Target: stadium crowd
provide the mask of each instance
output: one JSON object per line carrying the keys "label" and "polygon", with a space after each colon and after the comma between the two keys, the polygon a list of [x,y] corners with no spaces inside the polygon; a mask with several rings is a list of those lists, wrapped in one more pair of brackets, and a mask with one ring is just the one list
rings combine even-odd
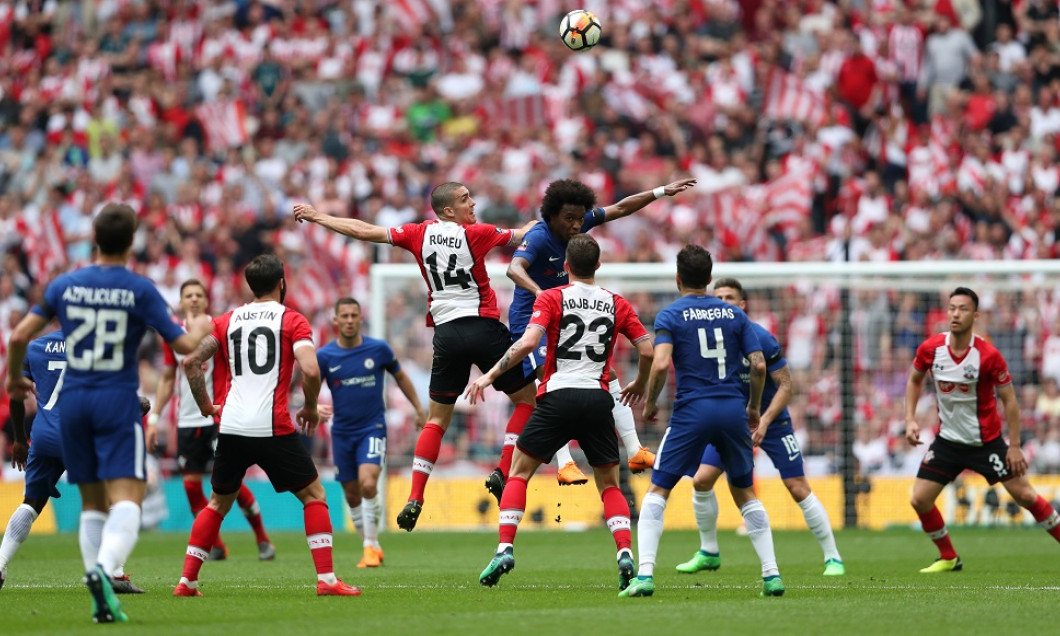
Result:
{"label": "stadium crowd", "polygon": [[[686,241],[707,246],[718,261],[920,260],[1054,258],[1060,229],[1060,20],[1056,1],[1039,0],[654,0],[390,0],[165,0],[17,0],[0,5],[0,331],[3,340],[53,276],[91,259],[91,219],[105,201],[126,201],[140,214],[135,269],[153,279],[174,307],[180,282],[193,276],[206,282],[216,311],[246,299],[240,268],[254,255],[274,249],[288,265],[292,303],[330,340],[331,304],[340,291],[367,300],[370,264],[410,260],[396,249],[364,247],[292,221],[292,204],[309,199],[319,210],[390,226],[430,217],[425,195],[433,184],[454,180],[469,184],[483,221],[511,227],[534,217],[545,183],[560,177],[576,177],[594,188],[603,204],[688,174],[699,179],[695,190],[593,231],[609,262],[669,262]],[[904,379],[915,345],[932,330],[941,302],[934,295],[870,293],[859,295],[858,456],[866,473],[911,472],[920,457],[902,442]],[[990,297],[985,319],[1019,383],[1032,464],[1040,472],[1060,472],[1060,297],[1012,293]],[[769,297],[750,312],[777,332],[798,382],[792,413],[809,455],[835,454],[840,391],[831,334],[839,327],[817,289],[796,286]],[[398,291],[387,296],[388,337],[425,397],[431,354],[421,298]],[[492,457],[502,434],[506,402],[488,403],[463,413],[452,457]],[[564,48],[555,30],[563,11],[581,7],[598,12],[605,36],[595,52],[574,54]],[[396,408],[389,448],[399,463],[415,439],[410,419]],[[153,396],[160,351],[153,341],[143,349],[144,393]],[[673,291],[631,297],[647,323]]]}

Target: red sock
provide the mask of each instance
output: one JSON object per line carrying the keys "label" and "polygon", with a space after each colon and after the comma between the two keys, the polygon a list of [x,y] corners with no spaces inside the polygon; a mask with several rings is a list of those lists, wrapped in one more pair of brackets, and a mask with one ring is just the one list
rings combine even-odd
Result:
{"label": "red sock", "polygon": [[1040,526],[1058,541],[1060,541],[1060,516],[1048,501],[1043,496],[1038,496],[1035,502],[1028,508]]}
{"label": "red sock", "polygon": [[937,507],[933,507],[928,513],[918,514],[921,521],[924,532],[928,534],[932,539],[940,551],[940,558],[947,560],[955,559],[957,556],[947,532],[944,520],[940,512]]}
{"label": "red sock", "polygon": [[534,405],[528,404],[516,404],[513,412],[506,426],[504,443],[502,447],[501,457],[498,466],[505,478],[508,477],[513,454],[516,442],[518,438],[530,417],[534,409]]}
{"label": "red sock", "polygon": [[415,447],[412,474],[412,483],[409,500],[416,500],[422,503],[424,499],[424,490],[439,454],[442,440],[445,430],[434,422],[428,422],[424,427],[419,436]]}
{"label": "red sock", "polygon": [[254,531],[257,543],[269,542],[269,538],[264,528],[259,506],[253,494],[245,484],[241,484],[240,490],[237,496],[237,501],[245,516]]}
{"label": "red sock", "polygon": [[513,543],[520,522],[524,514],[526,506],[527,481],[519,477],[511,477],[506,484],[499,505],[499,539],[501,543]]}
{"label": "red sock", "polygon": [[183,482],[183,486],[193,515],[196,515],[207,506],[208,501],[205,496],[201,479],[196,480],[184,478]]}
{"label": "red sock", "polygon": [[604,516],[608,527],[612,533],[618,550],[631,549],[631,532],[630,513],[628,503],[619,488],[613,486],[604,490],[601,496],[604,508]]}
{"label": "red sock", "polygon": [[199,570],[209,554],[210,547],[216,544],[220,526],[223,518],[216,510],[206,507],[196,516],[189,539],[182,576],[190,581],[197,581]]}
{"label": "red sock", "polygon": [[305,531],[313,560],[318,575],[330,574],[334,573],[332,551],[332,527],[327,504],[322,501],[313,501],[304,506],[304,517]]}

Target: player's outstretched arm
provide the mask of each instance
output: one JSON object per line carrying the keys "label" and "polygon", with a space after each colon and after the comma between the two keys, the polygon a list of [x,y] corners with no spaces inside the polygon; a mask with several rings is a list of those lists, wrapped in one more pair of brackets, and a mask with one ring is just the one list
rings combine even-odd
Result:
{"label": "player's outstretched arm", "polygon": [[421,404],[414,385],[406,372],[402,368],[392,375],[400,390],[415,410],[416,416],[416,424],[417,430],[422,429],[426,423],[427,415]]}
{"label": "player's outstretched arm", "polygon": [[925,373],[912,366],[910,372],[906,387],[905,406],[906,431],[905,436],[908,443],[913,446],[917,446],[921,444],[919,432],[919,426],[916,419],[916,407],[919,401],[921,395]]}
{"label": "player's outstretched arm", "polygon": [[215,355],[219,347],[217,340],[212,335],[202,339],[197,348],[185,357],[182,366],[192,394],[203,416],[208,417],[220,414],[220,406],[213,404],[206,387],[203,364]]}
{"label": "player's outstretched arm", "polygon": [[654,359],[654,348],[650,337],[646,336],[634,343],[639,355],[637,377],[621,390],[621,401],[628,406],[633,406],[640,402],[647,392],[649,381]]}
{"label": "player's outstretched arm", "polygon": [[7,365],[6,390],[12,401],[24,399],[27,395],[35,395],[35,391],[32,381],[23,375],[22,370],[29,344],[33,339],[47,324],[47,319],[33,311],[24,316],[12,332],[8,342]]}
{"label": "player's outstretched arm", "polygon": [[321,213],[310,204],[299,204],[294,206],[294,217],[299,221],[315,223],[331,231],[351,237],[358,240],[376,243],[389,243],[387,228],[367,223],[357,219],[335,217]]}
{"label": "player's outstretched arm", "polygon": [[647,393],[642,413],[645,420],[654,421],[658,408],[657,402],[668,376],[673,353],[673,343],[666,342],[660,343],[655,343],[649,375]]}
{"label": "player's outstretched arm", "polygon": [[696,185],[697,181],[693,178],[686,178],[654,189],[633,194],[615,203],[604,208],[604,217],[603,222],[608,222],[628,216],[645,207],[653,201],[664,196],[673,196]]}
{"label": "player's outstretched arm", "polygon": [[536,220],[531,220],[519,228],[512,229],[512,238],[510,244],[512,245],[516,245],[522,241],[526,233],[536,225],[540,221]]}
{"label": "player's outstretched arm", "polygon": [[1013,387],[1010,383],[997,388],[997,394],[1002,403],[1009,430],[1009,448],[1006,455],[1006,463],[1015,477],[1022,477],[1028,469],[1028,464],[1021,449],[1021,430],[1019,404]]}
{"label": "player's outstretched arm", "polygon": [[521,338],[513,344],[500,360],[485,374],[477,379],[469,385],[464,395],[473,405],[481,399],[485,389],[489,386],[503,373],[522,361],[540,343],[541,333],[541,326],[530,324]]}
{"label": "player's outstretched arm", "polygon": [[318,398],[321,385],[321,372],[314,347],[307,344],[294,348],[294,354],[302,376],[302,384],[304,396],[304,404],[296,416],[299,426],[307,437],[313,435],[320,420],[320,415],[318,409]]}
{"label": "player's outstretched arm", "polygon": [[528,291],[536,296],[540,294],[542,290],[532,279],[529,274],[527,269],[531,263],[525,258],[518,256],[512,259],[506,273],[508,277],[513,281],[515,285]]}

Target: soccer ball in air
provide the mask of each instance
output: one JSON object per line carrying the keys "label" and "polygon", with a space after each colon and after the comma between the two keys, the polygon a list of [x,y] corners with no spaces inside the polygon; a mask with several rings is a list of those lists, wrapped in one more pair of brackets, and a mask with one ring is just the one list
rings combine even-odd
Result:
{"label": "soccer ball in air", "polygon": [[562,20],[560,26],[560,36],[564,44],[573,51],[580,51],[587,50],[593,47],[599,42],[602,32],[602,28],[598,19],[592,12],[582,9],[569,12]]}

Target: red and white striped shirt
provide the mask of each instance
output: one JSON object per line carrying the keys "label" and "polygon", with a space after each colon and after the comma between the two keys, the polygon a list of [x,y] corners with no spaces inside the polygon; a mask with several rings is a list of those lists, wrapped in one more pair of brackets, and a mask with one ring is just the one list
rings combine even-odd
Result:
{"label": "red and white striped shirt", "polygon": [[888,35],[888,48],[891,59],[897,64],[899,81],[904,82],[917,82],[921,67],[924,39],[921,30],[914,25],[907,25],[895,24]]}
{"label": "red and white striped shirt", "polygon": [[303,315],[274,301],[248,303],[215,319],[213,336],[219,344],[219,354],[227,363],[228,388],[220,421],[220,433],[251,437],[264,437],[288,435],[296,432],[288,408],[288,395],[292,377],[295,349],[314,346],[311,326]]}

